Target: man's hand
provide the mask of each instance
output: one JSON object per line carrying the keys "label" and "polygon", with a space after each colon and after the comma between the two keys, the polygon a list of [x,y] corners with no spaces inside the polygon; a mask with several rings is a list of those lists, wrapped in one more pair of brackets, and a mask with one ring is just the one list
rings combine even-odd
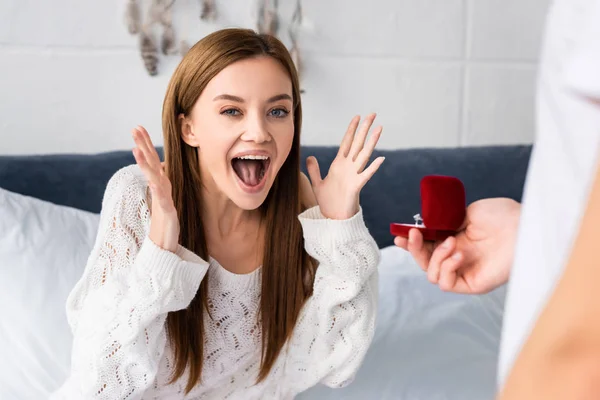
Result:
{"label": "man's hand", "polygon": [[440,243],[424,242],[421,234],[416,228],[409,231],[409,238],[395,237],[395,244],[403,249],[408,250],[423,270],[427,272],[428,279],[445,291],[467,294],[479,294],[488,292],[507,282],[514,255],[514,250],[520,216],[520,204],[509,198],[493,198],[475,201],[467,208],[465,221],[456,236],[451,237]]}

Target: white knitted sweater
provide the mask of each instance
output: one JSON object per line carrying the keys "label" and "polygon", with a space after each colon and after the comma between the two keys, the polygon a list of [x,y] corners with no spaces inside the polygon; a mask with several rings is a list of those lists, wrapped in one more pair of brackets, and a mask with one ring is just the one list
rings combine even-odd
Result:
{"label": "white knitted sweater", "polygon": [[[377,292],[379,249],[364,224],[361,211],[348,220],[338,221],[325,219],[316,206],[300,214],[307,252],[319,262],[312,295],[302,310],[291,338],[283,349],[269,376],[259,384],[255,384],[260,358],[260,325],[256,323],[260,292],[260,268],[250,274],[238,275],[226,270],[211,258],[207,262],[180,246],[176,254],[163,250],[148,239],[150,213],[147,201],[147,182],[137,165],[120,169],[109,181],[103,200],[99,233],[81,280],[76,284],[67,301],[68,320],[74,336],[71,375],[52,399],[69,399],[292,399],[298,393],[320,383],[333,387],[345,386],[351,382],[361,364],[374,333]],[[186,308],[193,298],[208,269],[209,305],[212,317],[206,317],[206,340],[202,381],[184,398],[186,373],[179,381],[169,385],[173,356],[166,333],[165,322],[168,313]]]}

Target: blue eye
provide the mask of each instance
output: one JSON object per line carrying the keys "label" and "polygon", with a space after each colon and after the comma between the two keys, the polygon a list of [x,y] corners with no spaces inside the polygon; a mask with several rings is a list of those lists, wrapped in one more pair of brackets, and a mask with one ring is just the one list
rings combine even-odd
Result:
{"label": "blue eye", "polygon": [[230,108],[232,109],[227,109],[222,111],[221,114],[224,115],[234,117],[232,116],[237,116],[241,114],[238,109]]}
{"label": "blue eye", "polygon": [[270,111],[270,115],[276,118],[282,118],[286,117],[289,113],[288,111],[282,108],[277,108]]}

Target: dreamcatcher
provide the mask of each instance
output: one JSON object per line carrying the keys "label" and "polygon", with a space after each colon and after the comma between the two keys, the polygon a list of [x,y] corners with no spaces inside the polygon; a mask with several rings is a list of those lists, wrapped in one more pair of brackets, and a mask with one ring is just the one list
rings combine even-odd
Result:
{"label": "dreamcatcher", "polygon": [[[142,60],[149,75],[154,76],[158,74],[159,54],[168,55],[185,55],[190,47],[189,43],[186,39],[186,28],[182,30],[178,44],[173,23],[173,10],[176,0],[150,0],[146,18],[142,17],[143,11],[142,0],[127,0],[125,15],[126,26],[130,34],[139,36],[139,47]],[[278,11],[278,0],[258,0],[257,29],[260,33],[266,33],[277,36],[280,28],[280,19]],[[298,32],[302,22],[301,0],[296,0],[295,9],[287,31],[291,44],[290,53],[297,68],[300,72],[300,56],[297,41]],[[204,21],[215,21],[217,17],[215,0],[200,0],[200,11],[199,20]],[[154,33],[157,24],[161,32],[159,41],[155,39]]]}

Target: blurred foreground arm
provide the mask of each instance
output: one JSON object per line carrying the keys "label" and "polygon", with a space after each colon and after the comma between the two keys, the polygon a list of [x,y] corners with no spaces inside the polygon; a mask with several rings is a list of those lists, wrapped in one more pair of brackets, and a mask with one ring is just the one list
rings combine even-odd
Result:
{"label": "blurred foreground arm", "polygon": [[517,359],[499,400],[543,399],[547,400],[558,399],[583,400],[600,399],[600,259],[598,255],[598,240],[600,236],[600,168],[597,168],[579,232],[563,275]]}

